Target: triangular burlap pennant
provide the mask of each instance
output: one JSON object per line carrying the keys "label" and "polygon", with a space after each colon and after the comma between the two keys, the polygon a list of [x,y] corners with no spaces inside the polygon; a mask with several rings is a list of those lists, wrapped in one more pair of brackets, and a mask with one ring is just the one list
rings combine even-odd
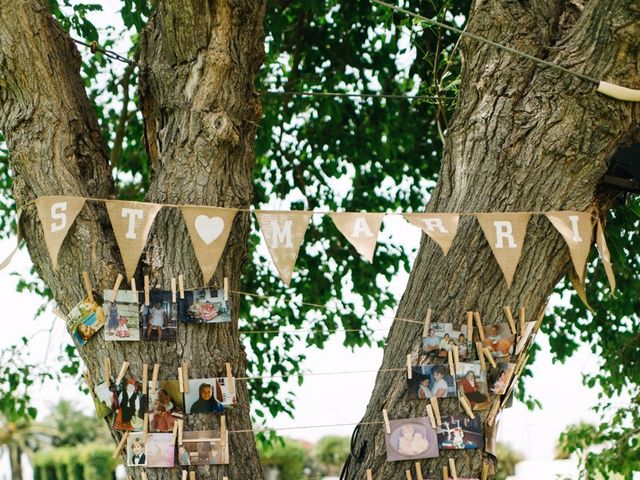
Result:
{"label": "triangular burlap pennant", "polygon": [[105,201],[106,206],[122,258],[127,278],[132,278],[135,273],[140,256],[145,246],[151,227],[156,216],[162,206],[158,204],[137,202],[121,201]]}
{"label": "triangular burlap pennant", "polygon": [[530,216],[530,213],[485,213],[476,215],[496,259],[505,277],[506,283],[510,287],[519,261]]}
{"label": "triangular burlap pennant", "polygon": [[49,252],[54,271],[57,269],[58,255],[62,244],[69,230],[85,203],[85,199],[77,197],[55,196],[49,196],[36,199],[35,202],[40,220],[43,228],[45,243]]}
{"label": "triangular burlap pennant", "polygon": [[365,259],[371,262],[373,258],[379,233],[385,213],[367,213],[345,212],[343,213],[330,213],[329,215],[338,229]]}
{"label": "triangular burlap pennant", "polygon": [[421,213],[406,213],[402,216],[408,221],[419,228],[439,245],[446,257],[457,231],[460,215],[457,213],[439,213],[435,214]]}
{"label": "triangular burlap pennant", "polygon": [[616,288],[616,282],[614,272],[613,272],[610,254],[604,233],[602,222],[598,218],[597,225],[597,235],[596,240],[599,253],[601,260],[605,269],[606,274],[609,281],[612,293],[614,293]]}
{"label": "triangular burlap pennant", "polygon": [[289,286],[301,244],[313,212],[299,211],[255,211],[256,217],[275,266],[284,283]]}
{"label": "triangular burlap pennant", "polygon": [[574,267],[580,281],[584,282],[585,273],[587,260],[591,246],[593,229],[592,216],[590,212],[567,211],[556,211],[554,212],[546,212],[546,216],[564,238],[569,248]]}
{"label": "triangular burlap pennant", "polygon": [[198,262],[204,277],[205,286],[214,274],[227,242],[237,210],[233,209],[192,206],[183,206],[181,208]]}

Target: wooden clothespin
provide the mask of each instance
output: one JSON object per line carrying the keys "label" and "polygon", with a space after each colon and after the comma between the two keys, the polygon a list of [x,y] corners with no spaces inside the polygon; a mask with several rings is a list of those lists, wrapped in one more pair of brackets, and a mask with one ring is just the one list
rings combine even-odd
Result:
{"label": "wooden clothespin", "polygon": [[154,395],[156,391],[160,364],[156,363],[153,368],[151,385],[150,388],[150,393]]}
{"label": "wooden clothespin", "polygon": [[454,345],[452,350],[455,367],[455,371],[458,372],[460,371],[459,362],[459,347],[456,345]]}
{"label": "wooden clothespin", "polygon": [[545,315],[545,309],[543,309],[540,315],[536,321],[534,325],[533,330],[534,334],[538,332],[544,319]]}
{"label": "wooden clothespin", "polygon": [[178,445],[180,445],[180,447],[183,443],[183,432],[184,420],[182,419],[177,419],[176,422],[178,425]]}
{"label": "wooden clothespin", "polygon": [[183,361],[182,365],[183,383],[183,387],[184,393],[189,393],[189,384],[188,367],[188,363],[187,361]]}
{"label": "wooden clothespin", "polygon": [[223,480],[229,480],[227,476],[223,476]]}
{"label": "wooden clothespin", "polygon": [[410,468],[405,470],[406,480],[413,480],[413,479]]}
{"label": "wooden clothespin", "polygon": [[526,311],[524,306],[520,308],[519,314],[519,318],[520,334],[523,335],[525,331],[526,325]]}
{"label": "wooden clothespin", "polygon": [[229,281],[228,277],[224,277],[223,281],[224,299],[226,301],[228,301],[229,297]]}
{"label": "wooden clothespin", "polygon": [[177,303],[177,295],[176,278],[174,277],[172,278],[171,279],[171,283],[172,299],[172,303]]}
{"label": "wooden clothespin", "polygon": [[500,400],[498,397],[493,403],[489,412],[487,416],[487,420],[486,421],[488,426],[493,426],[496,417],[500,406]]}
{"label": "wooden clothespin", "polygon": [[421,466],[419,462],[415,462],[416,476],[417,480],[424,480],[422,474]]}
{"label": "wooden clothespin", "polygon": [[486,364],[484,359],[483,346],[482,342],[479,341],[475,343],[476,348],[478,357],[483,371],[486,371]]}
{"label": "wooden clothespin", "polygon": [[431,427],[434,429],[436,429],[437,428],[437,424],[435,418],[432,406],[431,405],[427,405],[427,412],[430,422]]}
{"label": "wooden clothespin", "polygon": [[369,480],[373,480],[372,471],[371,469],[367,469],[366,472],[366,479]]}
{"label": "wooden clothespin", "polygon": [[221,415],[220,420],[220,427],[221,445],[224,449],[225,445],[226,447],[228,435],[226,423],[226,417],[225,415]]}
{"label": "wooden clothespin", "polygon": [[148,478],[146,473],[143,469],[141,472],[141,479],[144,480],[148,480]]}
{"label": "wooden clothespin", "polygon": [[149,414],[148,412],[145,412],[143,420],[143,437],[145,442],[146,442],[148,434]]}
{"label": "wooden clothespin", "polygon": [[192,471],[189,472],[189,476],[190,480],[196,480],[196,472],[192,470]]}
{"label": "wooden clothespin", "polygon": [[429,333],[430,326],[431,320],[432,312],[431,308],[428,308],[424,321],[423,332],[423,338],[424,338],[428,337]]}
{"label": "wooden clothespin", "polygon": [[226,378],[228,389],[230,395],[235,396],[235,386],[234,379],[230,363],[225,363],[226,371]]}
{"label": "wooden clothespin", "polygon": [[450,375],[453,377],[455,377],[455,372],[456,372],[454,363],[453,359],[453,355],[451,350],[450,349],[447,353],[447,355],[449,366]]}
{"label": "wooden clothespin", "polygon": [[442,469],[442,476],[443,480],[449,480],[449,473],[448,468],[447,466],[443,466]]}
{"label": "wooden clothespin", "polygon": [[178,277],[178,281],[179,289],[180,299],[184,299],[185,297],[184,281],[184,277],[181,273]]}
{"label": "wooden clothespin", "polygon": [[475,419],[475,415],[472,410],[471,406],[468,400],[464,394],[460,392],[459,401],[460,403],[463,408],[467,414],[471,419]]}
{"label": "wooden clothespin", "polygon": [[184,382],[183,369],[182,367],[178,367],[178,373],[179,387],[180,393],[184,393]]}
{"label": "wooden clothespin", "polygon": [[407,377],[410,381],[412,378],[412,363],[411,354],[408,354],[407,357]]}
{"label": "wooden clothespin", "polygon": [[121,368],[115,382],[117,386],[118,385],[119,385],[123,378],[129,366],[129,362],[123,361]]}
{"label": "wooden clothespin", "polygon": [[496,368],[496,363],[491,353],[487,347],[483,348],[483,352],[486,358],[493,368]]}
{"label": "wooden clothespin", "polygon": [[467,313],[466,311],[467,329],[467,341],[469,342],[473,342],[473,313],[472,311],[468,311]]}
{"label": "wooden clothespin", "polygon": [[389,420],[387,411],[388,410],[384,409],[382,411],[386,434],[390,434],[391,432]]}
{"label": "wooden clothespin", "polygon": [[182,473],[182,480],[188,480],[188,472],[187,470],[183,470]]}
{"label": "wooden clothespin", "polygon": [[436,425],[439,427],[441,424],[441,417],[437,398],[433,397],[430,400],[431,406],[433,410],[434,416],[435,414]]}
{"label": "wooden clothespin", "polygon": [[453,480],[458,480],[457,471],[456,467],[455,460],[454,458],[450,458],[449,461],[449,466]]}
{"label": "wooden clothespin", "polygon": [[111,378],[111,364],[110,359],[109,357],[105,357],[103,361],[103,377],[105,382],[110,382]]}
{"label": "wooden clothespin", "polygon": [[117,294],[124,276],[122,274],[118,274],[112,290],[112,293],[111,302],[114,303],[116,302]]}
{"label": "wooden clothespin", "polygon": [[83,282],[86,292],[88,300],[93,303],[95,302],[93,294],[93,290],[91,281],[88,272],[84,271],[82,274]]}
{"label": "wooden clothespin", "polygon": [[503,306],[503,310],[510,328],[512,334],[516,334],[516,327],[515,323],[510,306]]}
{"label": "wooden clothespin", "polygon": [[480,339],[483,343],[485,342],[485,338],[484,329],[482,324],[481,317],[479,312],[474,312],[474,317],[479,334]]}
{"label": "wooden clothespin", "polygon": [[489,470],[489,465],[486,463],[483,464],[483,465],[481,477],[481,480],[488,480]]}
{"label": "wooden clothespin", "polygon": [[149,275],[144,275],[144,305],[149,307],[150,303],[150,292],[149,279]]}
{"label": "wooden clothespin", "polygon": [[116,449],[113,454],[113,459],[116,459],[126,444],[129,433],[130,432],[126,431],[121,438],[121,439],[116,448]]}
{"label": "wooden clothespin", "polygon": [[173,425],[173,430],[172,430],[174,442],[178,441],[177,440],[178,430],[178,421],[175,421]]}
{"label": "wooden clothespin", "polygon": [[133,276],[130,280],[130,286],[132,299],[131,299],[133,303],[137,303],[138,301],[136,282],[134,277]]}
{"label": "wooden clothespin", "polygon": [[148,389],[148,364],[144,362],[143,366],[142,383],[142,394],[146,396]]}

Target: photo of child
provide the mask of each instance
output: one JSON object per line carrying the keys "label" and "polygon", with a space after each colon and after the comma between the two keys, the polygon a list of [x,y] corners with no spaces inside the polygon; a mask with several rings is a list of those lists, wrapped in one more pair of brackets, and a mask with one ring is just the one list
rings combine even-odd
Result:
{"label": "photo of child", "polygon": [[179,447],[178,456],[180,466],[197,465],[220,465],[229,463],[228,441],[225,442],[225,446],[223,448],[219,431],[211,430],[205,431],[187,431],[183,432],[183,445]]}
{"label": "photo of child", "polygon": [[504,362],[496,362],[496,368],[490,367],[488,371],[488,382],[491,393],[495,395],[502,395],[506,393],[515,369],[515,364]]}
{"label": "photo of child", "polygon": [[146,410],[146,398],[142,396],[140,383],[133,377],[125,378],[116,388],[116,416],[113,429],[121,431],[142,431],[144,414]]}
{"label": "photo of child", "polygon": [[178,380],[163,380],[158,382],[155,392],[151,394],[151,388],[152,382],[149,382],[149,430],[153,432],[172,432],[174,427],[175,420],[176,415],[181,416],[184,411],[184,403]]}
{"label": "photo of child", "polygon": [[416,399],[423,400],[433,398],[448,398],[457,396],[454,378],[451,376],[448,364],[421,364],[412,366],[412,379],[407,379],[408,385],[408,394],[410,399]]}
{"label": "photo of child", "polygon": [[134,298],[132,291],[120,290],[117,293],[115,302],[111,302],[113,290],[104,290],[104,296],[105,302],[102,307],[106,317],[106,324],[104,332],[104,338],[108,341],[140,341],[139,316],[139,306],[136,298]]}
{"label": "photo of child", "polygon": [[477,411],[486,410],[490,408],[490,404],[488,396],[487,377],[481,366],[480,362],[470,362],[468,363],[460,362],[458,371],[456,373],[456,384],[459,396],[464,395],[471,405],[472,410]]}
{"label": "photo of child", "polygon": [[93,391],[97,414],[99,418],[103,418],[113,411],[115,404],[116,406],[117,399],[115,386],[110,382],[102,382],[94,387]]}
{"label": "photo of child", "polygon": [[147,439],[147,467],[162,467],[166,468],[175,466],[175,441],[173,433],[149,433]]}
{"label": "photo of child", "polygon": [[127,452],[128,466],[145,466],[147,462],[146,457],[146,446],[144,440],[144,433],[131,433],[127,439]]}
{"label": "photo of child", "polygon": [[441,425],[437,429],[438,446],[442,449],[475,449],[484,447],[484,439],[481,419],[479,415],[472,419],[464,415],[443,416]]}
{"label": "photo of child", "polygon": [[94,296],[95,301],[91,302],[87,296],[73,308],[69,313],[66,320],[67,328],[75,343],[82,346],[98,332],[103,327],[105,322],[103,308],[99,305],[102,301],[99,297]]}
{"label": "photo of child", "polygon": [[175,341],[177,337],[178,311],[177,304],[172,302],[172,292],[168,291],[152,291],[150,294],[150,305],[144,305],[144,292],[139,292],[140,329],[143,335],[144,341]]}
{"label": "photo of child", "polygon": [[231,321],[231,310],[229,302],[224,299],[224,290],[196,290],[185,292],[185,299],[180,301],[180,321],[186,323],[222,323]]}
{"label": "photo of child", "polygon": [[385,435],[385,442],[387,454],[387,461],[397,461],[429,458],[433,458],[439,455],[438,445],[436,433],[431,426],[427,417],[389,421],[391,433]]}
{"label": "photo of child", "polygon": [[484,345],[490,352],[494,358],[498,358],[507,357],[514,353],[515,345],[516,335],[511,333],[511,331],[507,323],[496,325],[492,325],[484,326],[484,332],[485,338]]}
{"label": "photo of child", "polygon": [[448,352],[453,350],[454,345],[458,347],[459,358],[463,360],[470,360],[474,354],[474,350],[472,346],[464,333],[453,329],[453,324],[449,323],[431,323],[428,336],[423,338],[422,347],[422,353],[425,355],[432,355],[445,358],[448,356]]}
{"label": "photo of child", "polygon": [[227,378],[211,378],[209,379],[193,379],[189,380],[189,392],[185,394],[185,403],[187,414],[208,413],[220,413],[233,406],[237,403],[235,392],[235,379],[232,385],[228,385]]}

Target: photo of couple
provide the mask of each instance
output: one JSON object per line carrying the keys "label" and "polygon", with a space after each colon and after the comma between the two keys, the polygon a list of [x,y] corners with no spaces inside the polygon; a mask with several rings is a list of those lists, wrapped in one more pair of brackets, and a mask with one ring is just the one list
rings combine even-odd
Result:
{"label": "photo of couple", "polygon": [[389,421],[391,433],[385,435],[385,442],[387,454],[387,461],[397,461],[438,457],[439,454],[437,436],[427,417],[415,418]]}
{"label": "photo of couple", "polygon": [[432,323],[429,329],[428,336],[423,338],[422,347],[422,353],[426,355],[432,355],[446,358],[449,351],[452,351],[454,346],[458,347],[459,358],[463,360],[471,359],[474,354],[474,350],[469,340],[463,332],[454,330],[452,323]]}
{"label": "photo of couple", "polygon": [[453,377],[451,376],[448,364],[426,364],[422,365],[412,365],[412,379],[407,379],[409,398],[423,400],[433,398],[442,398],[457,397],[457,392],[455,382]]}

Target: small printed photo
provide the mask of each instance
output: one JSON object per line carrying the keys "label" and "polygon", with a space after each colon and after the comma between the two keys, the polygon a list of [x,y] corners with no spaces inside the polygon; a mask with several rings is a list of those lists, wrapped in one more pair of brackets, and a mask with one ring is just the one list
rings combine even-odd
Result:
{"label": "small printed photo", "polygon": [[491,404],[489,400],[487,381],[487,374],[482,370],[480,362],[470,362],[468,363],[460,362],[458,371],[456,373],[456,385],[459,396],[464,395],[471,405],[472,410],[477,411],[486,410],[490,408]]}
{"label": "small printed photo", "polygon": [[211,430],[205,431],[187,431],[183,432],[183,443],[178,450],[178,461],[180,466],[201,465],[220,465],[229,463],[228,438],[223,447],[219,431]]}
{"label": "small printed photo", "polygon": [[477,416],[473,419],[465,415],[454,415],[442,417],[442,424],[437,429],[438,444],[440,449],[476,449],[484,447],[484,438],[481,417]]}
{"label": "small printed photo", "polygon": [[184,404],[183,395],[180,391],[179,380],[162,380],[157,382],[157,387],[154,393],[151,393],[151,387],[152,383],[150,380],[148,390],[149,394],[149,429],[153,432],[172,432],[176,419],[174,415],[178,414],[181,416],[184,412]]}
{"label": "small printed photo", "polygon": [[143,433],[131,433],[127,439],[127,454],[128,466],[146,466],[147,464],[146,446]]}
{"label": "small printed photo", "polygon": [[104,418],[113,411],[117,401],[117,397],[115,385],[110,382],[102,382],[94,387],[93,392],[94,402],[96,406],[96,411],[99,418]]}
{"label": "small printed photo", "polygon": [[116,386],[116,394],[117,394],[115,407],[116,411],[116,416],[114,422],[114,430],[123,431],[143,431],[144,416],[147,406],[146,396],[142,395],[141,384],[133,377],[125,377],[120,384]]}
{"label": "small printed photo", "polygon": [[111,302],[113,291],[105,289],[103,309],[105,314],[106,320],[104,335],[105,340],[110,341],[140,341],[139,316],[139,307],[137,297],[134,297],[132,291],[120,290],[117,293],[115,302]]}
{"label": "small printed photo", "polygon": [[439,456],[438,443],[436,433],[430,424],[428,417],[406,419],[389,421],[391,433],[385,435],[385,440],[387,455],[387,461],[397,461],[418,459],[433,458]]}
{"label": "small printed photo", "polygon": [[423,338],[422,347],[422,353],[426,355],[433,355],[445,358],[448,356],[448,352],[453,350],[454,346],[458,346],[459,358],[463,360],[468,360],[473,358],[474,352],[473,346],[465,334],[465,333],[453,329],[453,324],[449,323],[431,323],[428,336]]}
{"label": "small printed photo", "polygon": [[172,291],[150,291],[150,305],[144,305],[144,292],[139,292],[140,316],[140,328],[144,341],[175,341],[177,337],[178,319],[178,311],[177,304],[172,302]]}
{"label": "small printed photo", "polygon": [[93,302],[86,297],[73,308],[69,313],[66,321],[67,325],[67,329],[72,336],[74,340],[78,345],[82,346],[98,332],[103,327],[105,322],[103,309],[100,305],[102,301],[96,295]]}
{"label": "small printed photo", "polygon": [[230,386],[226,378],[210,378],[208,379],[189,379],[189,392],[185,394],[185,405],[187,414],[214,413],[220,413],[233,406],[238,402],[235,393],[235,378]]}
{"label": "small printed photo", "polygon": [[515,364],[504,362],[497,362],[495,368],[489,366],[488,375],[488,383],[491,393],[495,395],[502,395],[506,393],[515,369]]}
{"label": "small printed photo", "polygon": [[162,467],[166,468],[175,466],[175,441],[173,433],[149,433],[147,437],[147,467]]}
{"label": "small printed photo", "polygon": [[454,377],[450,375],[449,364],[425,364],[423,365],[412,365],[412,378],[407,380],[409,398],[423,400],[433,398],[448,398],[457,396],[457,392]]}
{"label": "small printed photo", "polygon": [[185,292],[185,299],[180,301],[180,321],[186,323],[223,323],[231,321],[231,312],[230,303],[224,299],[224,290],[196,290]]}
{"label": "small printed photo", "polygon": [[492,425],[485,424],[485,446],[484,448],[486,452],[494,456],[497,456],[497,435],[499,423],[497,418]]}
{"label": "small printed photo", "polygon": [[485,338],[484,344],[488,349],[494,358],[498,358],[507,357],[513,354],[515,349],[515,345],[516,335],[511,333],[510,327],[507,323],[483,326]]}

